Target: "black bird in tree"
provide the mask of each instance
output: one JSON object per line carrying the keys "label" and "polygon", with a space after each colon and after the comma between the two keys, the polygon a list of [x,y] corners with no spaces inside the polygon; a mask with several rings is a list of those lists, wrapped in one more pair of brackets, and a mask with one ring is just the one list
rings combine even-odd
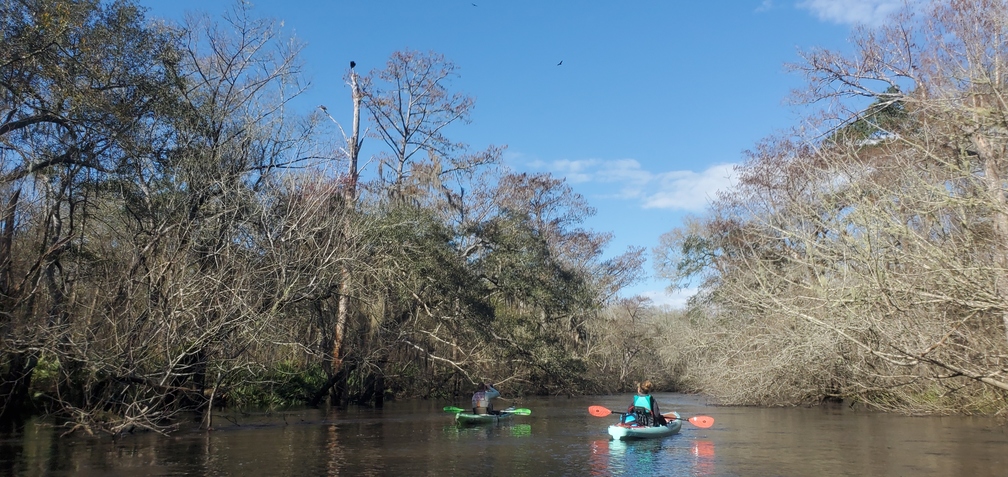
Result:
{"label": "black bird in tree", "polygon": [[350,63],[350,68],[352,69],[354,68],[356,64],[355,62],[351,60]]}

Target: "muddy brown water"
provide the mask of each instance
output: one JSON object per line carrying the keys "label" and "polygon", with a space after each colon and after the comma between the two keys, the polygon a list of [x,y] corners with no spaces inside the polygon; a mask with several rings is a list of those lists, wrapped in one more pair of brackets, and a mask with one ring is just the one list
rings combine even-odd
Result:
{"label": "muddy brown water", "polygon": [[657,393],[663,411],[678,410],[683,416],[710,415],[716,423],[707,430],[685,423],[680,434],[656,440],[632,442],[610,441],[605,428],[616,419],[589,416],[588,405],[624,408],[630,396],[522,398],[515,403],[533,412],[495,425],[459,428],[441,408],[461,403],[426,401],[391,402],[383,409],[354,408],[346,411],[311,409],[268,414],[232,414],[218,418],[215,431],[181,430],[167,437],[139,432],[113,440],[107,437],[58,437],[60,430],[31,421],[17,431],[0,434],[0,475],[29,476],[219,476],[242,475],[299,476],[470,476],[940,476],[1008,476],[1008,429],[1003,422],[983,417],[910,417],[851,410],[845,407],[772,409],[707,406],[699,396]]}

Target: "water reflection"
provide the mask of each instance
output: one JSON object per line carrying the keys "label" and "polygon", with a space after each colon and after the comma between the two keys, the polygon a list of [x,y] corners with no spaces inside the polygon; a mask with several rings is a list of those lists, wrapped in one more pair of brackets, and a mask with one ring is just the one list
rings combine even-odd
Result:
{"label": "water reflection", "polygon": [[447,425],[442,428],[445,435],[451,440],[484,439],[490,438],[494,430],[494,426],[490,425],[482,426],[460,426],[455,424]]}
{"label": "water reflection", "polygon": [[590,445],[591,453],[589,460],[590,475],[595,476],[669,475],[712,476],[716,475],[714,443],[708,440],[695,440],[682,436],[673,436],[668,438],[624,441],[604,439],[592,441]]}
{"label": "water reflection", "polygon": [[681,436],[674,436],[669,438],[632,441],[595,440],[591,445],[591,455],[589,459],[590,474],[594,476],[648,475],[674,475],[711,476],[716,475],[714,442],[706,440],[694,440]]}
{"label": "water reflection", "polygon": [[591,452],[589,458],[589,463],[590,475],[595,476],[603,476],[608,475],[609,463],[609,439],[600,439],[592,442],[590,446]]}
{"label": "water reflection", "polygon": [[514,437],[530,437],[532,434],[532,429],[530,424],[518,424],[510,427],[510,435]]}
{"label": "water reflection", "polygon": [[327,453],[329,457],[326,462],[326,475],[332,476],[339,475],[340,471],[345,465],[345,460],[336,425],[328,425],[326,435],[327,439],[325,444]]}
{"label": "water reflection", "polygon": [[692,452],[695,457],[700,458],[714,458],[714,444],[712,441],[704,440],[700,440],[698,441],[694,441],[692,447]]}
{"label": "water reflection", "polygon": [[715,446],[714,442],[707,440],[697,440],[692,443],[691,451],[694,458],[693,465],[695,472],[693,475],[702,476],[714,476],[716,468],[715,463]]}
{"label": "water reflection", "polygon": [[451,440],[468,439],[472,438],[479,439],[488,439],[494,436],[505,434],[512,437],[524,438],[532,436],[532,426],[529,424],[509,424],[505,425],[499,424],[473,425],[459,425],[454,424],[442,426],[442,433]]}

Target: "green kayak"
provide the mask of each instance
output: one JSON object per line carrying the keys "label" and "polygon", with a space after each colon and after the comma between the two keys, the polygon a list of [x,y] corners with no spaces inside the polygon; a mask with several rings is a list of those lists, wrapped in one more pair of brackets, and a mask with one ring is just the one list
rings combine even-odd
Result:
{"label": "green kayak", "polygon": [[463,425],[474,425],[500,422],[501,420],[508,419],[515,415],[520,415],[527,416],[531,414],[531,410],[524,408],[517,408],[511,407],[492,414],[475,414],[458,407],[446,406],[443,411],[454,413],[456,422]]}
{"label": "green kayak", "polygon": [[468,412],[461,412],[456,415],[456,422],[463,425],[469,425],[490,424],[499,422],[503,419],[511,418],[514,414],[509,413],[493,414],[475,414]]}

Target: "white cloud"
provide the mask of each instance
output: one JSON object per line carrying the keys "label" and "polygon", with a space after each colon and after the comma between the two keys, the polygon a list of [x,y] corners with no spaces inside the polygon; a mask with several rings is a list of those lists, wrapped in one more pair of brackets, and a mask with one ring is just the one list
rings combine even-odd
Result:
{"label": "white cloud", "polygon": [[556,174],[565,178],[572,184],[591,182],[618,183],[626,183],[640,186],[651,180],[651,173],[642,170],[639,162],[632,159],[625,159],[610,161],[605,161],[594,159],[586,160],[559,160],[548,164],[542,163],[535,164],[536,166],[547,169]]}
{"label": "white cloud", "polygon": [[569,160],[558,160],[549,164],[538,162],[530,164],[534,167],[545,168],[556,174],[566,178],[569,183],[575,184],[588,182],[592,181],[595,174],[595,170],[602,161],[592,160],[579,160],[575,161]]}
{"label": "white cloud", "polygon": [[883,23],[890,15],[904,7],[905,4],[914,5],[922,4],[924,0],[804,0],[796,4],[798,7],[808,10],[822,20],[842,24],[862,24],[870,26],[877,26]]}
{"label": "white cloud", "polygon": [[675,292],[670,292],[663,290],[650,290],[639,294],[652,300],[652,304],[656,306],[667,306],[676,309],[681,309],[685,308],[688,299],[697,293],[697,288],[680,289]]}
{"label": "white cloud", "polygon": [[658,176],[659,188],[645,198],[643,206],[647,208],[676,209],[695,211],[703,210],[711,200],[715,198],[718,191],[732,187],[731,175],[735,164],[721,164],[713,166],[699,173],[691,171],[675,171],[664,173]]}
{"label": "white cloud", "polygon": [[595,188],[597,195],[619,199],[637,201],[642,208],[690,211],[702,211],[719,191],[732,186],[730,176],[735,164],[723,164],[712,166],[701,172],[683,170],[660,172],[652,172],[644,169],[638,161],[631,159],[608,161],[589,159],[585,160],[562,160],[549,163],[538,162],[530,165],[536,168],[547,170],[555,175],[566,178],[571,184],[583,184],[592,183],[611,186]]}
{"label": "white cloud", "polygon": [[773,1],[774,0],[763,0],[762,4],[758,7],[757,6],[756,12],[761,12],[768,11],[776,7]]}

